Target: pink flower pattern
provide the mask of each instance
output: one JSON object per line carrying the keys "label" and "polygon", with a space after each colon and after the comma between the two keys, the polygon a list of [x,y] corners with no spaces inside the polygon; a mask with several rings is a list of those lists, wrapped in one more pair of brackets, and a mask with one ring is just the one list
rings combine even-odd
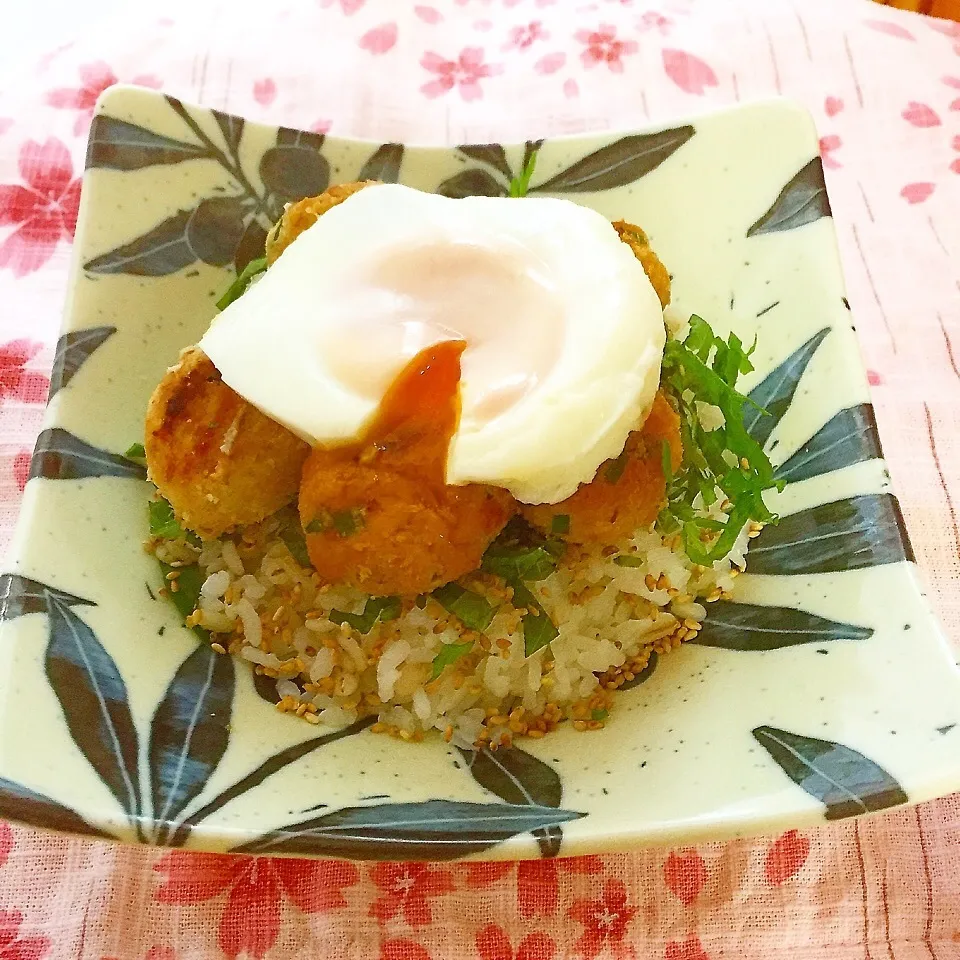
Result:
{"label": "pink flower pattern", "polygon": [[517,49],[522,50],[526,49],[537,41],[549,39],[550,35],[543,27],[542,21],[536,20],[515,26],[511,29],[508,41],[503,45],[503,50]]}
{"label": "pink flower pattern", "polygon": [[585,68],[589,69],[604,62],[612,73],[622,73],[624,68],[623,57],[636,53],[639,48],[635,40],[622,40],[617,38],[617,28],[609,24],[601,24],[595,31],[579,30],[574,36],[585,46],[579,57]]}
{"label": "pink flower pattern", "polygon": [[479,81],[500,73],[503,68],[499,65],[486,63],[483,49],[478,47],[465,47],[455,60],[447,60],[438,54],[427,51],[419,61],[424,69],[436,75],[436,79],[430,81],[419,88],[425,96],[432,99],[444,95],[456,87],[464,101],[473,101],[482,98],[483,91]]}
{"label": "pink flower pattern", "polygon": [[[84,132],[92,119],[94,106],[101,93],[118,82],[118,78],[108,64],[99,61],[81,65],[79,69],[81,84],[80,88],[57,88],[47,93],[47,103],[54,107],[64,109],[74,109],[78,111],[74,126],[74,133],[78,135]],[[160,88],[162,82],[152,75],[137,75],[130,81],[134,84],[154,89]]]}

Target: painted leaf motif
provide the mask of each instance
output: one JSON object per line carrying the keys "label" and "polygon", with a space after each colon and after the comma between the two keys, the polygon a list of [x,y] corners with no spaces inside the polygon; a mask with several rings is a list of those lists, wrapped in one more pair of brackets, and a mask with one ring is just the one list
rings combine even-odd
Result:
{"label": "painted leaf motif", "polygon": [[794,229],[823,217],[833,216],[827,194],[821,159],[815,156],[785,185],[769,210],[752,225],[747,232],[748,237]]}
{"label": "painted leaf motif", "polygon": [[658,659],[658,654],[655,650],[651,652],[649,660],[640,673],[634,675],[634,679],[625,681],[617,690],[629,690],[647,681],[653,674],[657,667]]}
{"label": "painted leaf motif", "polygon": [[0,622],[14,619],[25,614],[49,612],[49,604],[51,597],[66,606],[78,605],[97,606],[94,602],[57,589],[35,580],[13,573],[7,573],[0,576]]}
{"label": "painted leaf motif", "polygon": [[295,854],[380,860],[447,860],[482,851],[516,835],[561,824],[580,817],[579,813],[553,808],[438,800],[346,808],[268,834],[256,841],[236,848],[234,852]]}
{"label": "painted leaf motif", "polygon": [[248,264],[263,257],[265,253],[265,245],[268,232],[255,217],[247,225],[234,253],[234,268],[238,277],[248,265]]}
{"label": "painted leaf motif", "polygon": [[800,735],[768,726],[759,726],[752,731],[754,737],[795,784],[825,804],[827,820],[834,820],[878,810],[908,802],[907,794],[893,776],[869,758],[842,744]]}
{"label": "painted leaf motif", "polygon": [[185,229],[186,242],[196,258],[209,265],[224,266],[232,262],[245,233],[246,204],[241,196],[221,196],[202,199],[190,216]]}
{"label": "painted leaf motif", "polygon": [[259,171],[265,187],[279,198],[291,202],[310,196],[315,196],[324,192],[329,184],[330,170],[328,161],[319,152],[307,146],[277,146],[266,151],[260,160]]}
{"label": "painted leaf motif", "polygon": [[111,835],[89,824],[73,810],[45,796],[7,779],[0,778],[0,817],[40,828],[52,829],[63,832],[113,839]]}
{"label": "painted leaf motif", "polygon": [[140,797],[138,767],[138,739],[129,704],[125,684],[112,658],[89,626],[56,597],[49,596],[49,639],[45,659],[46,674],[61,706],[72,738],[84,756],[132,819],[140,813]]}
{"label": "painted leaf motif", "polygon": [[245,122],[243,118],[215,110],[211,111],[230,153],[235,156],[237,152],[242,138]]}
{"label": "painted leaf motif", "polygon": [[[761,446],[765,444],[791,404],[801,378],[817,348],[830,331],[830,328],[823,328],[796,350],[747,395],[754,404],[744,404],[744,425],[747,431]],[[757,407],[768,412],[766,416]]]}
{"label": "painted leaf motif", "polygon": [[102,168],[128,171],[156,165],[168,165],[190,160],[213,157],[204,145],[181,141],[155,133],[140,126],[104,115],[97,115],[92,122],[86,160],[86,168]]}
{"label": "painted leaf motif", "polygon": [[454,198],[461,198],[471,196],[489,196],[494,197],[507,196],[508,188],[484,169],[476,168],[463,171],[444,181],[437,188],[437,193],[443,196]]}
{"label": "painted leaf motif", "polygon": [[156,710],[151,725],[149,752],[154,818],[162,823],[171,821],[199,794],[220,762],[227,747],[235,682],[233,658],[216,654],[207,644],[202,644],[183,661]]}
{"label": "painted leaf motif", "polygon": [[699,634],[689,643],[738,651],[768,651],[796,645],[843,640],[861,640],[869,638],[874,633],[871,628],[833,621],[804,611],[786,607],[762,606],[720,600],[708,605],[708,615]]}
{"label": "painted leaf motif", "polygon": [[694,126],[687,125],[658,132],[624,137],[590,154],[545,182],[530,188],[530,192],[590,192],[617,188],[633,182],[654,170],[688,141],[695,133]]}
{"label": "painted leaf motif", "polygon": [[[476,782],[507,803],[556,808],[560,806],[562,795],[562,785],[559,776],[549,765],[515,746],[495,753],[486,748],[479,750],[459,750]],[[557,856],[563,835],[557,826],[534,831],[543,856],[548,857]]]}
{"label": "painted leaf motif", "polygon": [[112,326],[103,326],[64,333],[58,340],[51,374],[48,401],[61,389],[69,384],[73,377],[82,365],[117,329]]}
{"label": "painted leaf motif", "polygon": [[386,143],[379,147],[364,164],[359,173],[357,180],[377,180],[389,183],[397,183],[404,153],[404,145],[397,143]]}
{"label": "painted leaf motif", "polygon": [[194,263],[198,258],[187,239],[187,228],[193,211],[179,211],[134,240],[92,259],[84,264],[84,269],[91,273],[106,274],[123,274],[139,276],[164,276],[172,274]]}
{"label": "painted leaf motif", "polygon": [[766,526],[750,547],[750,572],[754,574],[809,574],[853,570],[914,559],[898,503],[891,494],[867,494],[816,506],[781,518],[779,524]]}
{"label": "painted leaf motif", "polygon": [[790,482],[795,482],[824,474],[854,464],[882,456],[872,404],[862,404],[839,411],[812,438],[775,470],[775,477]]}
{"label": "painted leaf motif", "polygon": [[458,146],[458,150],[469,158],[494,168],[509,180],[514,177],[502,145],[495,143],[488,144],[467,144]]}
{"label": "painted leaf motif", "polygon": [[314,151],[320,151],[325,141],[325,135],[291,128],[279,127],[276,136],[276,145],[281,146],[291,146],[308,148]]}
{"label": "painted leaf motif", "polygon": [[146,470],[144,466],[119,455],[96,448],[63,429],[56,427],[42,431],[38,438],[31,464],[29,478],[42,477],[48,479],[67,480],[109,476],[142,480],[146,478]]}
{"label": "painted leaf motif", "polygon": [[334,731],[289,747],[268,758],[254,770],[220,793],[180,823],[167,842],[172,846],[180,846],[185,842],[192,828],[236,798],[256,787],[273,774],[323,746],[360,733],[376,721],[376,717],[371,716]]}

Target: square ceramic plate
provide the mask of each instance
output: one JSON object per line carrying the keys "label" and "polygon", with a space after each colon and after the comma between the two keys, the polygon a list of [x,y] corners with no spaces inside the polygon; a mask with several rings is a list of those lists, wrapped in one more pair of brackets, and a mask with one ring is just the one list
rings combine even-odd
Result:
{"label": "square ceramic plate", "polygon": [[700,639],[655,662],[623,692],[606,728],[586,735],[567,728],[511,751],[463,755],[437,739],[408,745],[355,726],[325,733],[277,710],[258,696],[250,670],[198,643],[171,603],[158,597],[161,573],[140,545],[147,534],[143,469],[121,454],[142,437],[146,399],[181,347],[197,341],[234,269],[262,251],[265,230],[287,200],[320,192],[331,183],[373,176],[451,195],[503,193],[529,145],[477,145],[432,149],[349,141],[254,124],[142,90],[112,88],[100,101],[91,137],[64,333],[59,342],[50,403],[2,586],[0,814],[44,827],[195,848],[374,858],[521,857],[581,853],[805,826],[933,797],[960,787],[960,675],[918,588],[910,550],[880,450],[846,301],[813,125],[803,111],[785,101],[744,106],[661,129],[545,142],[541,150],[532,192],[557,194],[643,226],[674,277],[675,307],[758,344],[748,390],[772,415],[748,419],[788,485],[774,500],[783,520],[755,540],[733,601],[712,603]]}

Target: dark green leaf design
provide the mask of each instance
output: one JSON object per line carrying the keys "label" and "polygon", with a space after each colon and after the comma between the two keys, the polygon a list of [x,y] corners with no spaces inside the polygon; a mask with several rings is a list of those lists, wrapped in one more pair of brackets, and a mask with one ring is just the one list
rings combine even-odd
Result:
{"label": "dark green leaf design", "polygon": [[329,184],[330,170],[328,161],[317,151],[306,146],[278,146],[267,150],[262,156],[259,167],[260,175],[266,188],[284,201],[292,202],[308,196],[315,196],[324,192]]}
{"label": "dark green leaf design", "polygon": [[92,446],[62,428],[57,427],[42,431],[38,438],[31,464],[29,478],[41,477],[58,480],[67,480],[109,476],[136,479],[146,479],[146,467],[122,456],[108,452]]}
{"label": "dark green leaf design", "polygon": [[117,331],[115,326],[103,326],[64,333],[58,340],[51,374],[48,401],[61,389],[67,386],[84,362],[111,336]]}
{"label": "dark green leaf design", "polygon": [[54,599],[66,606],[78,605],[97,606],[94,602],[49,586],[41,582],[13,573],[5,573],[0,578],[0,622],[11,620],[26,614],[37,613],[48,613],[50,598]]}
{"label": "dark green leaf design", "polygon": [[178,816],[202,790],[224,755],[228,742],[235,681],[233,658],[215,653],[207,644],[201,644],[179,667],[155,713],[151,725],[149,751],[154,819],[164,826]]}
{"label": "dark green leaf design", "polygon": [[462,198],[470,196],[487,196],[496,197],[507,196],[508,190],[507,186],[497,180],[484,169],[475,168],[463,171],[444,181],[438,186],[436,192],[441,195],[452,198]]}
{"label": "dark green leaf design", "polygon": [[86,168],[104,168],[128,171],[161,164],[165,165],[174,164],[189,160],[213,157],[204,145],[180,141],[153,132],[140,126],[104,115],[97,115],[92,122],[86,160]]}
{"label": "dark green leaf design", "polygon": [[460,145],[457,149],[466,156],[474,160],[494,168],[509,180],[513,175],[503,147],[495,142],[487,144],[470,144]]}
{"label": "dark green leaf design", "polygon": [[91,273],[106,274],[124,274],[140,276],[165,276],[176,272],[194,263],[198,258],[187,238],[187,227],[193,211],[180,211],[129,243],[116,248],[85,263],[83,268]]}
{"label": "dark green leaf design", "polygon": [[57,802],[22,785],[0,777],[0,817],[39,828],[50,829],[65,833],[86,835],[108,839],[115,839],[108,833],[91,825],[73,810]]}
{"label": "dark green leaf design", "polygon": [[861,640],[869,638],[874,633],[871,628],[833,621],[804,611],[786,607],[762,606],[720,601],[708,605],[708,614],[699,635],[688,643],[740,651],[765,651],[803,644],[840,640]]}
{"label": "dark green leaf design", "polygon": [[558,825],[583,816],[576,812],[546,807],[475,803],[445,800],[346,808],[272,832],[255,841],[236,848],[234,852],[277,853],[378,860],[448,860],[485,850],[516,835]]}
{"label": "dark green leaf design", "polygon": [[745,403],[743,409],[743,419],[746,430],[761,446],[765,444],[791,404],[800,380],[817,348],[830,331],[830,328],[823,328],[796,350],[749,393],[750,404]]}
{"label": "dark green leaf design", "polygon": [[254,671],[253,678],[255,691],[260,698],[267,702],[275,705],[281,701],[281,697],[277,690],[277,680],[268,676],[263,674],[259,674]]}
{"label": "dark green leaf design", "polygon": [[545,182],[530,188],[530,192],[592,192],[617,188],[631,183],[654,170],[688,141],[695,133],[694,126],[684,126],[647,134],[625,136],[590,154]]}
{"label": "dark green leaf design", "polygon": [[659,657],[657,651],[653,650],[644,668],[631,680],[627,680],[617,689],[621,691],[631,689],[647,681],[653,674],[657,667]]}
{"label": "dark green leaf design", "polygon": [[320,151],[325,141],[325,135],[291,128],[279,127],[276,136],[276,145],[284,146],[304,147],[316,152]]}
{"label": "dark green leaf design", "polygon": [[[479,750],[459,750],[472,776],[480,785],[507,803],[522,805],[559,808],[562,797],[562,785],[558,774],[549,766],[530,754],[516,747],[492,752],[486,748]],[[534,832],[543,857],[552,857],[558,854],[562,837],[559,825]]]}
{"label": "dark green leaf design", "polygon": [[46,675],[63,711],[73,741],[132,820],[140,814],[140,795],[138,765],[138,738],[130,708],[125,684],[112,658],[88,625],[65,604],[55,597],[48,595],[49,638],[45,659]]}
{"label": "dark green leaf design", "polygon": [[261,763],[257,768],[217,795],[180,823],[168,839],[168,846],[180,846],[185,842],[193,827],[238,797],[256,787],[273,774],[323,746],[357,734],[376,722],[376,716],[369,716],[340,729],[305,741],[287,748],[273,755]]}
{"label": "dark green leaf design", "polygon": [[242,196],[224,196],[203,199],[191,214],[186,226],[185,237],[196,258],[210,265],[224,266],[232,262],[246,231],[245,218],[246,209]]}
{"label": "dark green leaf design", "polygon": [[805,444],[774,472],[776,477],[789,483],[806,479],[882,456],[872,404],[861,404],[841,411],[835,415]]}
{"label": "dark green leaf design", "polygon": [[244,128],[245,121],[240,117],[214,110],[210,110],[223,137],[229,151],[233,156],[237,155]]}
{"label": "dark green leaf design", "polygon": [[750,547],[749,569],[752,574],[810,574],[853,570],[914,559],[897,501],[891,494],[867,494],[816,506],[781,518],[778,524],[766,526]]}
{"label": "dark green leaf design", "polygon": [[404,153],[404,145],[397,143],[387,143],[379,147],[364,164],[359,173],[357,180],[377,180],[389,183],[397,183]]}
{"label": "dark green leaf design", "polygon": [[821,218],[833,216],[826,190],[821,159],[817,156],[809,162],[785,185],[769,210],[752,225],[747,232],[748,237],[793,229]]}
{"label": "dark green leaf design", "polygon": [[795,784],[825,804],[827,820],[834,820],[878,810],[908,802],[908,797],[899,783],[886,771],[873,761],[853,749],[842,744],[795,734],[769,726],[759,726],[752,731],[754,737]]}
{"label": "dark green leaf design", "polygon": [[234,254],[234,266],[237,276],[241,274],[249,264],[264,257],[265,253],[265,245],[268,232],[255,217],[247,225]]}

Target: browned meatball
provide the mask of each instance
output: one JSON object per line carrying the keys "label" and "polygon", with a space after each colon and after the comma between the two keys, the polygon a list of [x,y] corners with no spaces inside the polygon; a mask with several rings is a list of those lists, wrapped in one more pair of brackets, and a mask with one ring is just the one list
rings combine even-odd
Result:
{"label": "browned meatball", "polygon": [[197,347],[185,349],[177,365],[168,370],[150,399],[146,418],[145,449],[150,478],[174,508],[186,527],[211,540],[236,526],[260,521],[295,498],[302,468],[311,448],[280,424],[265,416],[224,383],[210,359]]}

